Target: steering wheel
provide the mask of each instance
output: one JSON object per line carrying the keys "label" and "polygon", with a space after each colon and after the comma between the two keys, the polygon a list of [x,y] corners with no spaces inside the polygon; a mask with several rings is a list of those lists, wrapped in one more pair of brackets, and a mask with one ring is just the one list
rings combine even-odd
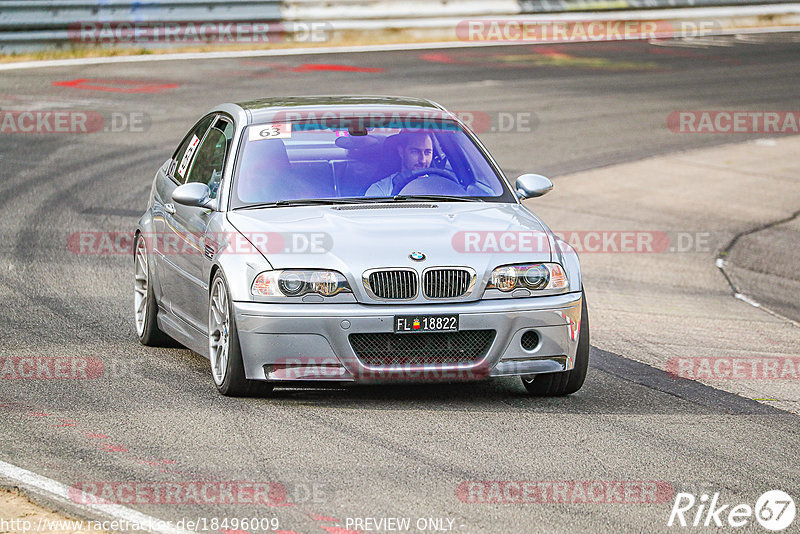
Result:
{"label": "steering wheel", "polygon": [[419,169],[411,171],[402,177],[403,179],[393,182],[392,196],[396,195],[410,183],[424,176],[431,174],[436,174],[444,177],[454,182],[462,187],[456,175],[452,171],[435,167],[428,167],[430,168]]}

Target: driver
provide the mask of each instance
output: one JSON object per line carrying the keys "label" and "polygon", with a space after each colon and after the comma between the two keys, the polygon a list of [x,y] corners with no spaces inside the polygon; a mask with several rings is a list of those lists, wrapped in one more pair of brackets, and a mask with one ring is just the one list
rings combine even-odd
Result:
{"label": "driver", "polygon": [[401,163],[401,170],[372,184],[366,191],[365,196],[370,197],[390,197],[399,193],[414,177],[411,172],[429,168],[433,157],[433,145],[432,134],[428,132],[405,133],[400,134],[397,148]]}

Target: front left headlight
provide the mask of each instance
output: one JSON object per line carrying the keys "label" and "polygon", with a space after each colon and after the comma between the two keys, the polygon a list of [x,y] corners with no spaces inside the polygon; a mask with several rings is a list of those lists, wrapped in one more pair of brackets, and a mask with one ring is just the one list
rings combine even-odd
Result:
{"label": "front left headlight", "polygon": [[500,266],[493,270],[487,289],[496,289],[506,293],[516,289],[527,289],[532,291],[545,290],[556,290],[568,288],[568,281],[563,267],[556,263],[535,263],[531,264],[521,264]]}
{"label": "front left headlight", "polygon": [[275,297],[298,297],[309,294],[317,294],[327,297],[331,297],[341,293],[352,292],[344,275],[336,271],[326,270],[274,270],[260,273],[254,280],[251,287],[251,292],[254,296]]}

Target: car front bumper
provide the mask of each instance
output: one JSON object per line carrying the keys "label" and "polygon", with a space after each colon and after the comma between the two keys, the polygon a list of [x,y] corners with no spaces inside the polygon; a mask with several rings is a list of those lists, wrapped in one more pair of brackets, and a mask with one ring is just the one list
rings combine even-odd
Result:
{"label": "car front bumper", "polygon": [[[569,370],[573,368],[578,343],[582,300],[581,292],[553,296],[489,300],[461,303],[418,305],[311,304],[275,304],[235,301],[233,305],[246,377],[250,379],[281,381],[293,380],[298,381],[443,381],[473,380],[499,376],[525,375]],[[394,315],[412,315],[459,314],[459,330],[494,330],[496,334],[484,356],[474,361],[459,363],[374,366],[366,365],[356,354],[348,336],[358,333],[393,333]],[[531,350],[523,349],[521,340],[524,333],[534,330],[540,342]]]}

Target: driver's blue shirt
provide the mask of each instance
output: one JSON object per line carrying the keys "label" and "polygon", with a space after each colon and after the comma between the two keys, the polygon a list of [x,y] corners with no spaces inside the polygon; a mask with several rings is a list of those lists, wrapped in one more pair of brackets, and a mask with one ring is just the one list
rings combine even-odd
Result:
{"label": "driver's blue shirt", "polygon": [[[372,184],[366,191],[364,197],[391,197],[394,185],[394,179],[402,173],[397,172]],[[468,196],[497,196],[492,188],[480,182],[476,181],[465,189]]]}
{"label": "driver's blue shirt", "polygon": [[388,197],[392,196],[393,184],[393,179],[401,173],[398,172],[380,180],[372,184],[366,191],[364,196],[369,197]]}

